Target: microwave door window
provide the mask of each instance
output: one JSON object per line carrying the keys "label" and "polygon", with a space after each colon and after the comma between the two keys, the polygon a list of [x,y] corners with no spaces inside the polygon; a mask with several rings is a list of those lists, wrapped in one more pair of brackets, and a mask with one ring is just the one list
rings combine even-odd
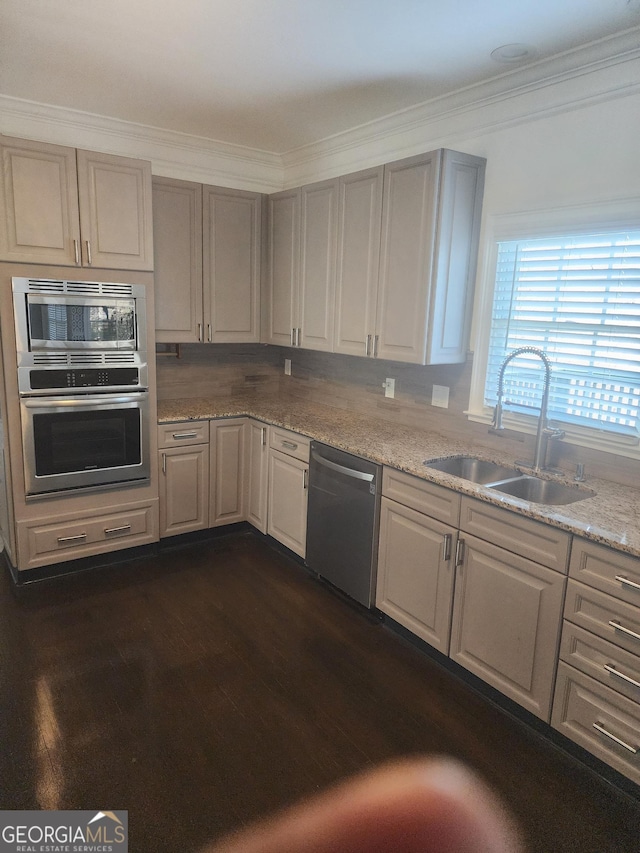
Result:
{"label": "microwave door window", "polygon": [[83,412],[71,412],[33,415],[33,429],[36,476],[45,476],[135,465],[141,463],[140,411],[136,408],[122,410]]}
{"label": "microwave door window", "polygon": [[46,346],[65,345],[69,346],[90,344],[118,346],[130,348],[134,346],[134,322],[135,310],[132,303],[126,302],[115,305],[90,305],[63,303],[34,303],[29,303],[29,318],[30,336],[32,343],[40,342]]}

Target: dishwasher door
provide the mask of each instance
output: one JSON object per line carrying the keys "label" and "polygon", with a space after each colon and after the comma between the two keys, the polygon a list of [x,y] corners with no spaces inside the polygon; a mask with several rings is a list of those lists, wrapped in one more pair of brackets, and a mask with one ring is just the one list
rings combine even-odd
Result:
{"label": "dishwasher door", "polygon": [[370,608],[375,600],[375,590],[381,480],[381,466],[335,448],[312,441],[310,460],[306,562],[310,569],[365,606]]}

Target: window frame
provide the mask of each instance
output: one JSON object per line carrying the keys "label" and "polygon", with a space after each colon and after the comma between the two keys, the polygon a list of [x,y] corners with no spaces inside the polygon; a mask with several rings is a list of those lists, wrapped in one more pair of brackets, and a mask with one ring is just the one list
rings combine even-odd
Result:
{"label": "window frame", "polygon": [[[485,222],[477,292],[472,335],[474,353],[469,404],[466,414],[470,421],[490,425],[494,410],[484,404],[484,395],[493,309],[498,243],[503,242],[551,237],[564,234],[599,233],[640,229],[640,198],[635,197],[597,204],[585,204],[561,208],[532,210],[489,216]],[[640,459],[640,444],[635,436],[621,434],[596,426],[584,426],[562,422],[561,426],[565,431],[564,441],[571,444]],[[537,418],[532,415],[520,414],[504,410],[503,423],[509,429],[527,434],[536,434]]]}

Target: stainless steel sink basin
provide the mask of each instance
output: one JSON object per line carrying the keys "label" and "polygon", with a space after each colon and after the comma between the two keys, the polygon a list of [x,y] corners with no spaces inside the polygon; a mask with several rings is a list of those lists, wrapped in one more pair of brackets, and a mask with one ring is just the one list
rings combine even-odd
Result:
{"label": "stainless steel sink basin", "polygon": [[497,483],[489,487],[514,497],[536,503],[551,505],[564,505],[595,496],[595,492],[580,486],[572,486],[550,480],[545,480],[533,476],[525,475],[505,482]]}
{"label": "stainless steel sink basin", "polygon": [[514,478],[520,476],[520,472],[515,469],[506,467],[493,462],[462,455],[433,461],[425,460],[424,466],[453,475],[478,484],[484,485]]}

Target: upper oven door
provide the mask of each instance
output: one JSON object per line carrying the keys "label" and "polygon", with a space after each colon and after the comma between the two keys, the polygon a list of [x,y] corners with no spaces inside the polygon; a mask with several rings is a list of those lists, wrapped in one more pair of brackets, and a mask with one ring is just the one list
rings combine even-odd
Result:
{"label": "upper oven door", "polygon": [[135,350],[137,346],[136,333],[136,308],[134,299],[124,299],[26,294],[28,348],[31,352],[50,349],[106,349]]}
{"label": "upper oven door", "polygon": [[22,397],[20,401],[21,409],[26,495],[33,496],[84,488],[135,482],[148,481],[150,475],[148,393],[87,395],[82,398],[65,398]]}

